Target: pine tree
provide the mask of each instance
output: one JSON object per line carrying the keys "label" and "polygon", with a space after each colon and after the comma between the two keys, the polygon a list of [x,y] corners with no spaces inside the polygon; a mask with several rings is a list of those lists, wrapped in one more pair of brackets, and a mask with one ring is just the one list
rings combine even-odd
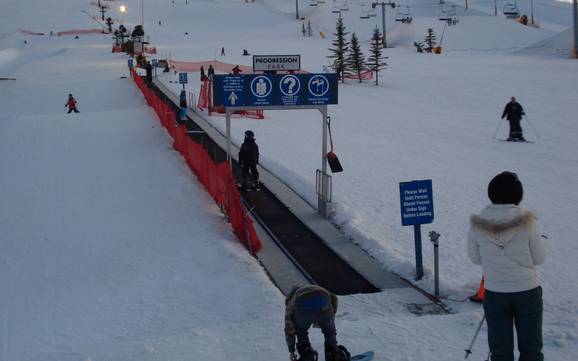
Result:
{"label": "pine tree", "polygon": [[382,36],[378,28],[376,27],[373,34],[371,41],[370,55],[366,64],[369,70],[373,71],[375,74],[375,84],[378,85],[379,71],[386,68],[387,64],[383,59],[387,59],[387,57],[382,57]]}
{"label": "pine tree", "polygon": [[305,23],[302,23],[302,34],[303,36],[307,36],[307,34],[306,30]]}
{"label": "pine tree", "polygon": [[433,29],[432,28],[428,28],[426,37],[425,38],[425,43],[426,47],[423,49],[427,52],[430,53],[432,52],[434,47],[437,45],[436,41],[436,37]]}
{"label": "pine tree", "polygon": [[332,33],[337,37],[331,44],[335,47],[328,49],[333,53],[327,57],[334,60],[334,64],[335,70],[338,76],[344,83],[344,77],[346,70],[346,66],[345,55],[348,50],[349,45],[346,39],[346,35],[349,33],[345,31],[345,29],[342,18],[338,18],[336,26],[336,33]]}
{"label": "pine tree", "polygon": [[307,27],[307,33],[310,38],[312,35],[312,29],[310,20],[308,20]]}
{"label": "pine tree", "polygon": [[362,81],[361,72],[365,70],[365,59],[358,40],[355,33],[353,33],[351,39],[350,43],[350,47],[347,59],[347,64],[349,69],[350,69],[357,74],[360,84]]}

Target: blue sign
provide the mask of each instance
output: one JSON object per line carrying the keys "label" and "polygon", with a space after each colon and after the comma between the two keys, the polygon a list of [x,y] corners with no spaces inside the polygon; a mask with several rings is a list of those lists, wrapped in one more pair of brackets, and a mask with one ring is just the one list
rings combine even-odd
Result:
{"label": "blue sign", "polygon": [[188,82],[188,78],[187,73],[179,73],[179,83],[182,84],[187,84]]}
{"label": "blue sign", "polygon": [[132,69],[133,67],[133,60],[134,59],[130,58],[128,60],[128,65],[129,69]]}
{"label": "blue sign", "polygon": [[336,73],[323,74],[289,74],[285,75],[277,74],[226,75],[215,75],[213,82],[214,105],[227,107],[236,106],[256,106],[260,107],[273,106],[306,105],[317,105],[338,104],[338,82]]}
{"label": "blue sign", "polygon": [[433,199],[432,180],[417,180],[419,181],[404,182],[400,182],[400,197],[402,226],[412,225],[428,224],[433,222],[434,216]]}

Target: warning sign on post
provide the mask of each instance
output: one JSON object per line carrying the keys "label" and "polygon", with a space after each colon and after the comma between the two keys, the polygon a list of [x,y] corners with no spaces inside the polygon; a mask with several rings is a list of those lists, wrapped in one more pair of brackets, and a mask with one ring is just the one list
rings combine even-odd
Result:
{"label": "warning sign on post", "polygon": [[253,71],[288,71],[292,70],[295,71],[300,70],[300,55],[253,55]]}
{"label": "warning sign on post", "polygon": [[409,225],[428,224],[433,222],[434,216],[432,182],[432,180],[418,180],[417,181],[405,182],[400,182],[400,195],[401,211],[402,225],[405,226]]}

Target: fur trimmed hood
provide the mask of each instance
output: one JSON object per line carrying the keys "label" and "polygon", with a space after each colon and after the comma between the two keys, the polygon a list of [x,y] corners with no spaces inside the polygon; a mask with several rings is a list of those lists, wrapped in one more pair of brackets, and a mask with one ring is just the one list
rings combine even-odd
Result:
{"label": "fur trimmed hood", "polygon": [[473,227],[491,234],[495,234],[507,231],[516,228],[527,226],[529,225],[537,219],[536,215],[532,212],[527,210],[521,210],[514,218],[503,220],[490,219],[486,218],[482,215],[470,215],[470,225]]}

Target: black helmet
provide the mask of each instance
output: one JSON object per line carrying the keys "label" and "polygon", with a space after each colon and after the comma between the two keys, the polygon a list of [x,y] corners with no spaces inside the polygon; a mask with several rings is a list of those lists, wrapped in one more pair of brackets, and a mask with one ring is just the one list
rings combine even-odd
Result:
{"label": "black helmet", "polygon": [[254,132],[250,130],[246,130],[248,131],[245,131],[245,137],[247,138],[254,139],[255,137]]}

